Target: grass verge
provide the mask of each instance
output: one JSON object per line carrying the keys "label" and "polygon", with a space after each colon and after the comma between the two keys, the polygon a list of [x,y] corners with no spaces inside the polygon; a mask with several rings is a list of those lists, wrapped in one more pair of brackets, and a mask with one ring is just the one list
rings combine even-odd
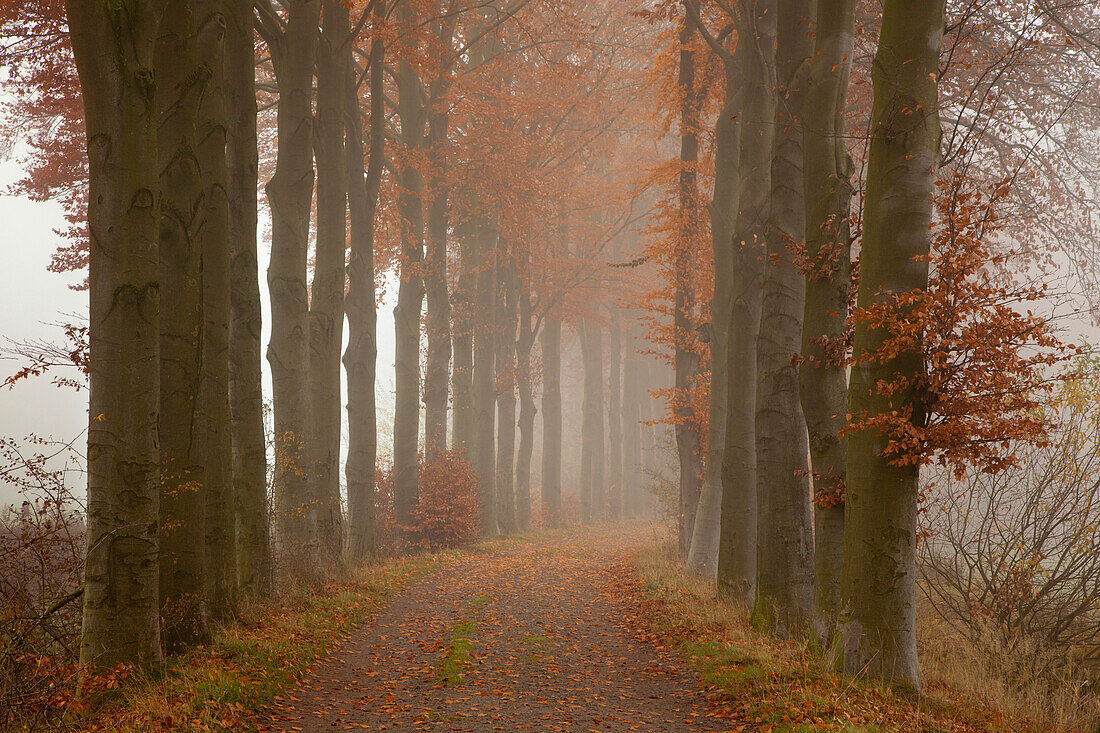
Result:
{"label": "grass verge", "polygon": [[130,679],[94,708],[95,714],[74,722],[69,730],[144,733],[152,731],[217,731],[250,729],[255,717],[292,686],[340,639],[350,632],[393,593],[445,562],[452,553],[407,557],[363,569],[347,582],[331,585],[319,592],[304,590],[282,599],[277,605],[264,605],[245,611],[240,622],[219,629],[212,645],[169,660],[159,676]]}
{"label": "grass verge", "polygon": [[741,720],[732,729],[784,733],[835,731],[846,733],[881,733],[893,731],[940,733],[1027,733],[1038,730],[1024,720],[1008,720],[980,700],[935,682],[926,684],[925,694],[918,699],[885,686],[852,679],[832,671],[825,655],[807,645],[778,641],[755,630],[742,610],[714,599],[713,584],[685,575],[668,547],[652,547],[636,559],[632,626],[650,641],[678,647],[687,660],[711,688],[716,698],[736,709]]}

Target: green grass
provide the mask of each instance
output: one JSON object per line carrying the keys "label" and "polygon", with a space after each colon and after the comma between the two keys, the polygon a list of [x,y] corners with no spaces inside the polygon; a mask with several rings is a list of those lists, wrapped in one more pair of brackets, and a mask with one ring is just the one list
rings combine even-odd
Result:
{"label": "green grass", "polygon": [[467,603],[466,613],[449,628],[448,643],[436,664],[438,682],[445,687],[452,687],[462,684],[465,680],[465,672],[473,660],[474,643],[471,637],[476,629],[476,621],[481,612],[490,601],[489,597],[483,594],[478,594],[470,599]]}
{"label": "green grass", "polygon": [[473,642],[470,638],[477,626],[473,619],[464,619],[451,626],[449,634],[449,644],[437,664],[437,677],[442,685],[446,687],[452,687],[461,684],[465,679],[464,671],[470,663],[472,658]]}

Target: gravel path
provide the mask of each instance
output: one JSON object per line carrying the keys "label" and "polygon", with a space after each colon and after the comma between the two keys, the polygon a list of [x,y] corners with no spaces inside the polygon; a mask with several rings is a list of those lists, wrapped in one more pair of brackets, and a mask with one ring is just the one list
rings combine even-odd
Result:
{"label": "gravel path", "polygon": [[338,730],[417,731],[727,731],[731,725],[722,709],[708,699],[697,678],[682,666],[676,654],[632,635],[628,568],[623,559],[647,537],[636,528],[618,527],[591,532],[552,535],[545,539],[502,544],[489,551],[459,558],[396,596],[339,649],[318,665],[311,676],[273,711],[261,730],[311,733]]}

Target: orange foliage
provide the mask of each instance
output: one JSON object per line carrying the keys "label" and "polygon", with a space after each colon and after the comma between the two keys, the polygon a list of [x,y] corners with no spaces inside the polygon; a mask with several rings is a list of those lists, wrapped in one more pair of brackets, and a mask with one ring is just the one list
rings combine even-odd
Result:
{"label": "orange foliage", "polygon": [[1011,181],[1004,181],[989,191],[958,173],[939,180],[936,204],[939,216],[929,259],[931,269],[928,289],[898,295],[853,312],[853,319],[890,333],[881,350],[863,357],[868,361],[888,362],[900,353],[920,349],[926,363],[922,375],[912,380],[900,376],[877,382],[877,394],[897,399],[895,410],[875,415],[849,415],[849,430],[879,429],[890,437],[885,453],[896,466],[935,462],[952,467],[960,477],[969,466],[993,473],[1015,464],[1014,441],[1043,442],[1050,424],[1041,409],[1058,377],[1049,369],[1081,352],[1078,347],[1061,342],[1052,317],[1040,315],[1022,306],[1049,299],[1048,287],[1011,268],[1015,253],[998,248],[994,241],[1003,224],[997,215],[997,205],[1010,189]]}
{"label": "orange foliage", "polygon": [[404,546],[410,545],[431,550],[456,547],[473,541],[478,538],[480,523],[478,496],[478,477],[472,464],[465,460],[461,451],[445,451],[429,462],[421,454],[419,471],[420,493],[418,503],[413,512],[414,526],[397,526],[394,515],[392,466],[379,467],[376,476],[376,518],[380,553],[387,556],[395,554]]}

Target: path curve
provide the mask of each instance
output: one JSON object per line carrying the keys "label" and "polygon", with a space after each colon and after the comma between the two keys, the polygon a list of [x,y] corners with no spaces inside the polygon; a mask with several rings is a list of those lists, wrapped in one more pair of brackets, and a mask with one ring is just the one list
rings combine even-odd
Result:
{"label": "path curve", "polygon": [[622,526],[592,532],[551,534],[544,538],[497,544],[492,549],[456,559],[399,594],[325,660],[270,716],[260,730],[306,733],[340,730],[411,731],[727,731],[731,727],[724,710],[710,701],[697,677],[684,667],[675,651],[650,644],[631,633],[629,599],[623,597],[623,562],[653,533],[637,527]]}

